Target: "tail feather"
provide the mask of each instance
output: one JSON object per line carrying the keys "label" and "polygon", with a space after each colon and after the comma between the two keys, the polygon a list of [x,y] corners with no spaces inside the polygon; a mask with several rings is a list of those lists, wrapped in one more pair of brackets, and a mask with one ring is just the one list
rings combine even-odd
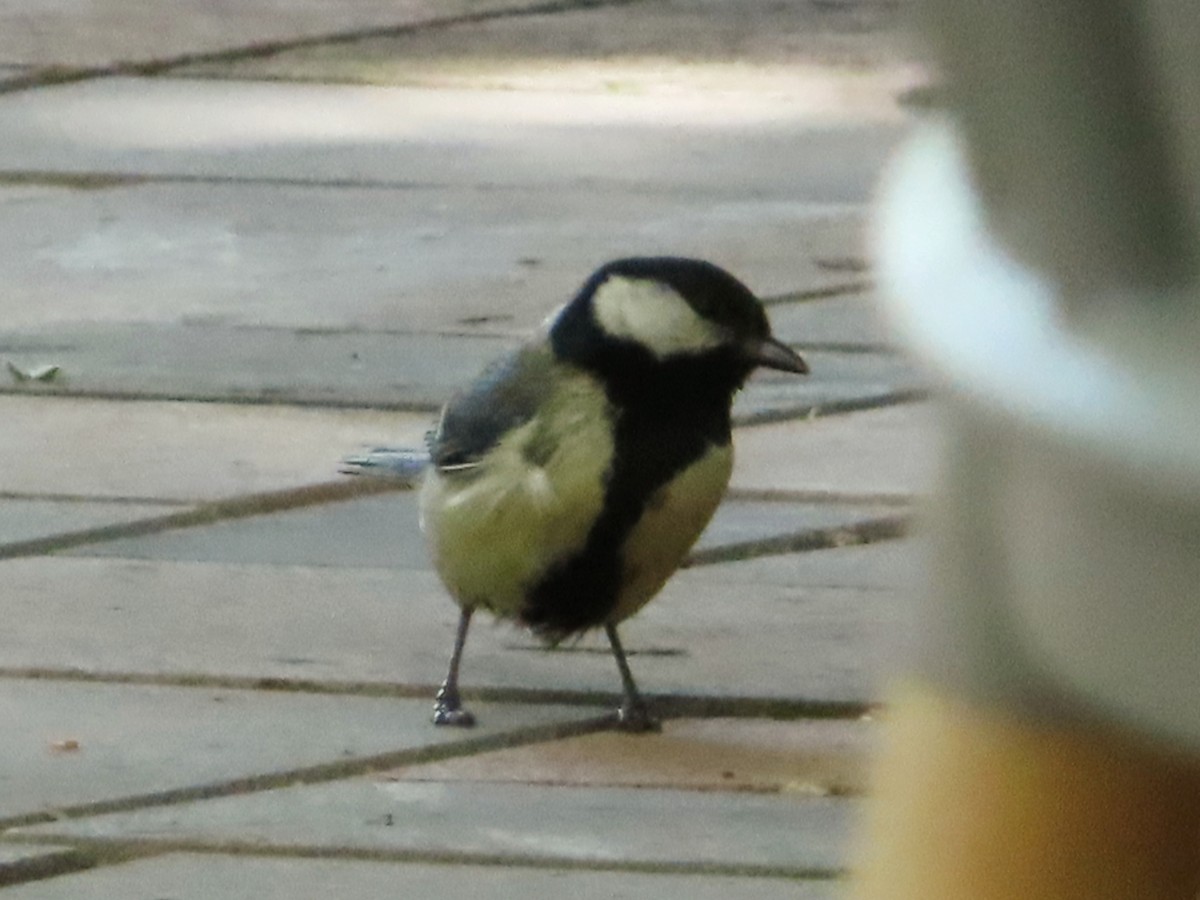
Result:
{"label": "tail feather", "polygon": [[346,456],[341,462],[338,471],[342,474],[367,476],[409,482],[417,482],[430,464],[430,455],[427,449],[382,447],[377,447],[359,455]]}

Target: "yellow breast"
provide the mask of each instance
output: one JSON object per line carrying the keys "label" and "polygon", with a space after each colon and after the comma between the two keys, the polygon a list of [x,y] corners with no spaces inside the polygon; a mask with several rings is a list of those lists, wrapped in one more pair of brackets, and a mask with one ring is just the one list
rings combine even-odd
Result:
{"label": "yellow breast", "polygon": [[725,493],[731,473],[733,456],[731,443],[712,449],[656,492],[624,544],[622,556],[622,588],[615,608],[609,620],[614,623],[624,620],[638,611],[659,591],[681,563],[710,520]]}

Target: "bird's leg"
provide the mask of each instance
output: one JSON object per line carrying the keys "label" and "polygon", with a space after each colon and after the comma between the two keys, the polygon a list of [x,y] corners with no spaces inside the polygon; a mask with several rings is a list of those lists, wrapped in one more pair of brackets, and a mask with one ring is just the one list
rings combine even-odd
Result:
{"label": "bird's leg", "polygon": [[460,663],[473,610],[465,607],[461,613],[452,654],[447,675],[436,697],[433,719],[434,725],[450,725],[464,727],[469,727],[475,725],[475,719],[472,713],[463,708],[458,689],[458,679]]}
{"label": "bird's leg", "polygon": [[617,719],[622,730],[633,732],[661,731],[661,723],[651,715],[645,702],[637,689],[614,624],[606,623],[604,628],[620,673],[624,694],[624,700],[617,712]]}

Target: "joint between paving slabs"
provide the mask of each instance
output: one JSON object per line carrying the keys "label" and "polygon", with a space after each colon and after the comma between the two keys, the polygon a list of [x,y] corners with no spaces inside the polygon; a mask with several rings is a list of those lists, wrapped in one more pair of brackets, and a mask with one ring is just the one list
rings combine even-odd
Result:
{"label": "joint between paving slabs", "polygon": [[894,507],[900,509],[910,509],[918,500],[917,495],[909,492],[856,492],[828,489],[796,489],[750,488],[731,487],[726,494],[726,500],[748,502],[762,502],[777,503],[879,507]]}
{"label": "joint between paving slabs", "polygon": [[[120,685],[281,692],[400,699],[433,699],[439,686],[374,682],[334,682],[274,677],[235,676],[194,673],[169,674],[27,667],[0,667],[0,679],[58,681]],[[806,719],[856,719],[870,712],[874,705],[864,700],[828,700],[740,695],[713,696],[658,693],[648,693],[646,697],[665,718],[754,718],[787,721]],[[607,710],[619,704],[623,695],[613,692],[492,686],[463,688],[463,698],[470,702],[505,704],[574,706]],[[548,652],[570,652],[562,649]]]}
{"label": "joint between paving slabs", "polygon": [[0,819],[0,844],[67,844],[73,849],[30,861],[26,866],[0,867],[0,886],[80,871],[100,865],[109,865],[174,851],[189,851],[267,856],[321,857],[418,862],[584,869],[673,874],[715,874],[802,879],[825,879],[841,877],[841,870],[784,867],[629,860],[611,861],[494,854],[399,850],[369,850],[340,847],[269,846],[261,843],[97,838],[47,834],[20,834],[16,829],[90,817],[353,778],[406,765],[426,763],[611,730],[619,724],[611,714],[579,720],[537,726],[439,745],[413,748],[279,772],[21,814]]}
{"label": "joint between paving slabs", "polygon": [[[246,186],[305,188],[316,190],[337,189],[362,189],[403,192],[466,189],[479,193],[519,191],[523,194],[560,192],[562,186],[555,184],[531,184],[490,181],[453,182],[396,180],[388,178],[214,174],[175,172],[144,173],[100,170],[71,172],[29,169],[0,169],[0,186],[38,186],[76,190],[108,190],[146,185],[177,184],[224,186],[239,188]],[[864,289],[864,283],[851,283],[764,299],[764,303],[784,304],[857,293]],[[673,189],[646,182],[634,182],[594,177],[578,182],[599,191],[610,185],[634,186],[641,195],[669,194]],[[529,329],[505,334],[467,332],[472,337],[527,337]],[[392,329],[371,329],[372,334],[401,333],[405,334],[442,333],[447,332]],[[292,330],[285,326],[247,325],[239,327],[284,330]],[[692,195],[699,197],[703,188],[692,190]],[[0,79],[0,94],[4,93],[4,82]],[[345,333],[340,329],[330,329],[334,333]],[[364,329],[345,329],[358,332]]]}
{"label": "joint between paving slabs", "polygon": [[[265,858],[341,860],[441,865],[541,869],[671,875],[694,875],[778,879],[793,881],[825,881],[843,879],[847,874],[844,869],[829,867],[627,859],[621,860],[473,852],[293,844],[277,844],[231,840],[124,838],[27,835],[12,835],[0,839],[0,843],[19,844],[66,844],[83,853],[90,852],[99,857],[106,852],[114,855],[113,863],[174,853],[188,853]],[[116,858],[127,853],[127,859]]]}
{"label": "joint between paving slabs", "polygon": [[799,420],[815,420],[819,418],[910,404],[928,400],[931,395],[927,389],[913,388],[810,404],[805,404],[779,409],[763,411],[733,416],[734,427],[752,427]]}
{"label": "joint between paving slabs", "polygon": [[278,772],[246,776],[215,782],[34,811],[0,818],[0,838],[8,840],[16,836],[5,833],[13,829],[120,812],[175,805],[188,802],[347,779],[399,767],[437,761],[614,729],[618,724],[612,714],[521,728],[487,735],[470,736],[440,744],[414,747],[295,768]]}
{"label": "joint between paving slabs", "polygon": [[[136,860],[161,855],[163,851],[157,849],[134,847],[126,843],[108,845],[82,846],[73,842],[58,852],[44,853],[0,865],[0,889],[82,872],[96,868],[122,864]],[[39,846],[59,843],[51,840],[26,841],[23,837],[14,839],[0,839],[1,844],[19,844],[32,843]]]}
{"label": "joint between paving slabs", "polygon": [[336,480],[275,491],[236,496],[227,499],[198,504],[182,511],[126,522],[73,531],[0,545],[0,560],[48,554],[86,545],[233,520],[355,498],[372,494],[411,489],[412,485],[394,480],[366,478]]}
{"label": "joint between paving slabs", "polygon": [[[67,532],[0,545],[0,560],[49,554],[87,545],[234,520],[356,498],[372,494],[413,489],[413,484],[389,479],[364,477],[338,480],[276,491],[242,495],[148,518]],[[866,520],[837,528],[819,528],[753,541],[725,545],[694,552],[684,566],[702,565],[717,562],[860,544],[903,536],[907,523],[907,516]]]}
{"label": "joint between paving slabs", "polygon": [[0,490],[0,501],[37,501],[53,503],[80,504],[184,507],[196,505],[196,501],[191,499],[125,495],[82,494],[49,492]]}
{"label": "joint between paving slabs", "polygon": [[52,65],[37,66],[0,81],[0,95],[109,77],[163,75],[185,66],[266,58],[284,52],[303,48],[352,43],[375,38],[395,37],[508,18],[563,13],[596,8],[631,5],[644,0],[544,0],[539,2],[462,13],[415,22],[370,27],[288,39],[265,40],[246,45],[221,50],[183,53],[171,57],[118,61],[109,64],[88,66]]}
{"label": "joint between paving slabs", "polygon": [[830,299],[844,296],[864,293],[873,289],[875,285],[872,280],[859,279],[815,288],[801,289],[759,298],[763,305],[769,308],[776,306]]}
{"label": "joint between paving slabs", "polygon": [[693,552],[680,568],[687,568],[826,549],[836,549],[904,538],[909,532],[912,518],[906,514],[865,519],[846,525],[816,528],[759,539],[715,546]]}
{"label": "joint between paving slabs", "polygon": [[[698,874],[802,880],[826,880],[844,877],[843,870],[828,868],[674,862],[653,860],[602,860],[418,850],[385,850],[342,847],[264,844],[260,842],[102,838],[47,834],[20,834],[15,829],[83,818],[358,777],[404,765],[427,763],[617,729],[616,717],[607,715],[529,727],[432,746],[417,747],[218,782],[31,812],[0,819],[0,844],[68,845],[62,853],[45,854],[0,868],[0,887],[50,878],[175,852],[194,852],[233,855],[303,858],[326,858],[400,862],[606,871],[654,874]],[[760,698],[655,697],[651,698],[665,718],[709,716],[727,717],[732,711],[760,718],[786,704],[796,713],[795,702]],[[862,718],[871,708],[861,703],[810,703],[804,711],[804,718]],[[476,699],[487,699],[487,690],[473,693]]]}
{"label": "joint between paving slabs", "polygon": [[[388,401],[307,397],[301,395],[283,396],[273,392],[237,395],[172,391],[157,392],[151,387],[134,392],[94,388],[79,389],[56,383],[46,383],[0,384],[0,395],[134,402],[164,402],[283,407],[304,409],[365,410],[380,412],[424,413],[434,417],[443,405],[439,402],[411,401]],[[929,398],[928,390],[913,388],[814,403],[800,403],[779,409],[733,415],[732,425],[736,428],[823,417],[921,401]],[[466,335],[474,339],[486,339],[504,336]],[[864,351],[863,356],[875,351]]]}

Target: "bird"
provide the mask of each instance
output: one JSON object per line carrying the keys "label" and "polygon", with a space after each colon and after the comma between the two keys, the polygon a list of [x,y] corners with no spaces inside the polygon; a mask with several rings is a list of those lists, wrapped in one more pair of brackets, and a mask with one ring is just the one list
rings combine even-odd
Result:
{"label": "bird", "polygon": [[683,257],[648,256],[617,259],[600,266],[527,342],[489,365],[469,386],[446,404],[428,440],[429,461],[419,493],[420,522],[437,574],[461,609],[448,669],[436,698],[433,719],[437,725],[472,726],[476,718],[463,704],[458,682],[472,614],[481,609],[520,625],[551,646],[597,628],[604,630],[622,683],[622,701],[614,716],[620,727],[633,733],[661,727],[638,690],[617,629],[660,591],[708,524],[727,488],[732,468],[731,405],[748,376],[759,367],[807,375],[806,360],[773,335],[762,303],[740,280],[711,262]]}

